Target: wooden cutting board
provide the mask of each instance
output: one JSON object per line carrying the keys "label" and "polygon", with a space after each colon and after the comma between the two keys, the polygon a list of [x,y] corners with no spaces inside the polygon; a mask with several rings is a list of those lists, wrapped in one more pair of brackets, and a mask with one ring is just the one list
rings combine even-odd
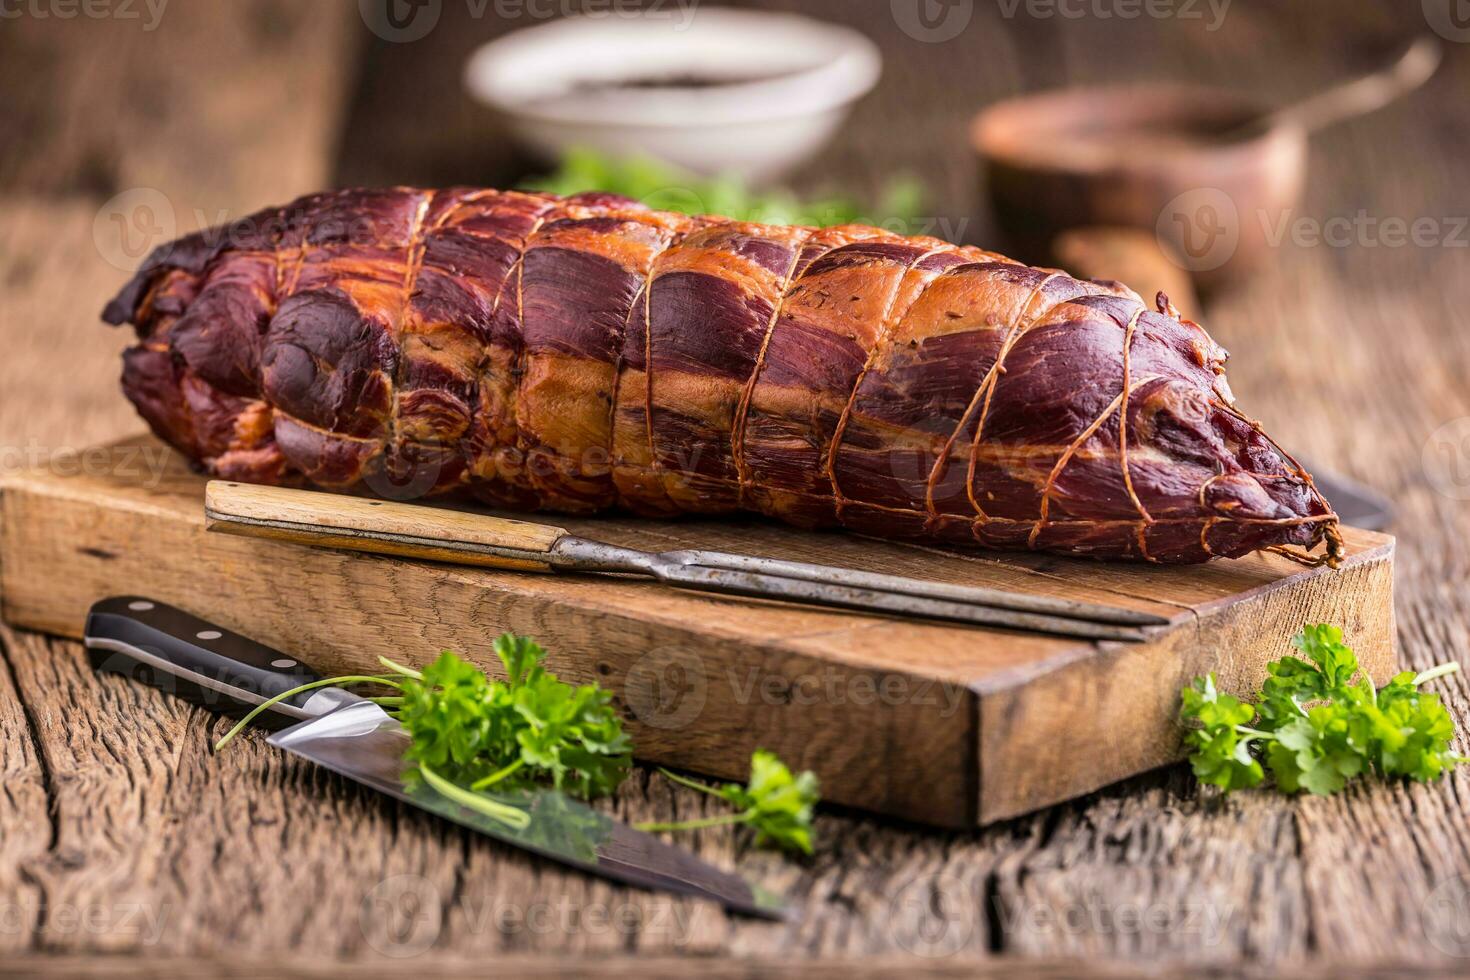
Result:
{"label": "wooden cutting board", "polygon": [[615,691],[641,758],[726,778],[743,778],[751,751],[762,746],[821,776],[824,799],[927,823],[963,827],[1009,817],[1074,796],[1179,758],[1178,692],[1193,676],[1213,669],[1224,688],[1239,692],[1259,684],[1267,661],[1288,652],[1288,638],[1305,622],[1336,622],[1378,682],[1394,673],[1391,536],[1349,529],[1347,560],[1339,570],[1305,569],[1272,555],[1179,568],[1097,563],[1038,555],[967,555],[840,534],[808,534],[751,521],[670,523],[629,520],[556,520],[574,533],[646,549],[710,547],[1108,603],[1164,614],[1172,621],[1145,644],[1098,643],[685,593],[638,579],[497,572],[324,550],[205,532],[201,478],[152,438],[139,437],[9,476],[0,487],[0,599],[10,624],[77,637],[90,603],[112,593],[148,594],[292,653],[329,674],[374,668],[378,654],[419,665],[449,647],[489,665],[491,639],[504,629],[534,636],[548,648],[550,666],[569,681],[597,681]]}

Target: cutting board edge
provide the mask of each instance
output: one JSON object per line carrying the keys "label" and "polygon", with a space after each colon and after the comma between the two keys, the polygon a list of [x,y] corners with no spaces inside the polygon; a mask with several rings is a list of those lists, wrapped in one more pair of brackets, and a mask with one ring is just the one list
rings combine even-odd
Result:
{"label": "cutting board edge", "polygon": [[[672,626],[640,619],[635,609],[622,613],[547,604],[509,588],[501,592],[422,563],[313,549],[205,532],[202,521],[177,521],[165,509],[119,508],[98,516],[89,497],[49,495],[43,485],[8,486],[0,516],[0,590],[5,618],[15,626],[78,638],[91,601],[111,592],[135,590],[290,652],[311,651],[303,659],[327,674],[370,670],[380,653],[420,665],[442,648],[454,648],[490,671],[498,671],[488,639],[504,629],[539,637],[550,651],[548,665],[574,684],[598,680],[615,693],[642,760],[743,781],[753,749],[770,747],[794,766],[816,768],[823,777],[825,799],[949,828],[974,826],[974,692],[904,668],[882,670],[824,661],[808,652],[701,634],[697,622]],[[663,685],[670,669],[691,672],[699,704],[691,719],[660,718]],[[900,744],[914,753],[909,766],[882,761]],[[894,682],[914,696],[889,701],[874,695]],[[233,585],[224,591],[197,569],[219,568]],[[424,653],[405,656],[405,635],[418,633]],[[156,553],[129,547],[139,539],[149,540]],[[636,699],[656,706],[640,718]],[[824,682],[840,693],[837,698],[822,696]]]}
{"label": "cutting board edge", "polygon": [[[1008,647],[1030,643],[1040,656],[1022,668],[995,667],[976,675],[940,658],[916,657],[897,665],[882,656],[929,633],[893,620],[872,620],[804,633],[712,636],[712,623],[695,626],[659,601],[629,611],[590,589],[563,588],[553,597],[538,593],[528,576],[512,576],[483,607],[500,610],[507,619],[466,616],[455,635],[466,636],[488,622],[542,636],[569,680],[590,680],[594,645],[563,646],[556,632],[536,633],[541,622],[568,620],[564,631],[608,634],[608,645],[638,643],[646,635],[674,636],[689,647],[707,646],[716,670],[765,658],[761,676],[787,685],[783,698],[811,670],[834,672],[847,681],[923,683],[942,691],[941,710],[910,706],[881,711],[823,705],[782,712],[766,704],[756,736],[785,739],[771,746],[797,762],[829,752],[848,755],[829,785],[828,799],[924,823],[960,829],[1019,815],[1170,761],[1178,754],[1134,759],[1123,773],[1105,765],[1081,774],[1065,787],[994,786],[1000,763],[985,727],[1002,711],[1001,698],[1102,669],[1123,645],[1050,641],[1043,647],[1032,637],[988,633]],[[295,568],[328,569],[335,583],[402,582],[442,586],[458,597],[446,606],[481,610],[464,597],[487,581],[481,572],[392,559],[345,555],[240,539],[205,533],[202,509],[192,506],[182,483],[157,489],[137,482],[123,486],[44,471],[0,477],[0,614],[17,625],[77,637],[86,605],[122,574],[135,540],[114,523],[165,530],[175,545],[196,552],[225,575],[256,563],[252,547],[273,547],[269,560],[289,565],[298,584],[315,574]],[[751,739],[750,725],[689,732],[678,751],[659,745],[644,754],[648,760],[728,778],[743,777],[743,759],[720,739]],[[1179,643],[1184,631],[1198,636],[1201,621],[1243,603],[1262,602],[1333,573],[1305,570],[1222,599],[1192,600],[1154,643]],[[39,571],[57,577],[73,599],[63,612],[55,591],[22,608],[15,603],[16,558],[22,545],[54,559],[58,567]],[[429,610],[386,617],[375,607],[360,611],[359,631],[387,634],[402,628],[432,633]],[[1394,539],[1363,531],[1376,545],[1350,557],[1345,569],[1393,563]],[[41,520],[69,515],[49,545],[42,530],[20,527],[33,500]],[[196,575],[177,574],[164,599],[185,605]],[[1203,576],[1204,587],[1222,590],[1257,573],[1235,573]],[[223,601],[214,616],[227,626],[246,626]],[[112,544],[80,548],[77,543],[110,531]],[[110,578],[96,578],[98,562],[121,561]],[[281,636],[260,638],[289,648],[288,629],[276,624]],[[216,597],[205,596],[193,611],[210,614]],[[846,739],[820,729],[828,725],[849,730]],[[824,613],[822,622],[838,623],[840,614]],[[297,614],[308,617],[314,610],[303,603]],[[262,573],[246,577],[257,586]]]}
{"label": "cutting board edge", "polygon": [[[1334,570],[1319,569],[1285,580],[1298,588],[1256,589],[1239,602],[1209,604],[1192,627],[1167,629],[1146,645],[1103,644],[1094,657],[1081,657],[1011,687],[988,685],[980,695],[977,724],[980,776],[977,821],[981,826],[1023,815],[1181,760],[1185,753],[1177,717],[1179,690],[1202,672],[1215,672],[1221,688],[1244,698],[1259,688],[1269,661],[1292,653],[1288,638],[1305,622],[1333,622],[1344,626],[1345,637],[1376,684],[1386,683],[1399,669],[1393,593],[1395,540],[1384,534],[1385,540]],[[1091,736],[1077,740],[1093,764],[1070,766],[1071,780],[1047,779],[1054,771],[1046,763],[1047,729],[1080,724]],[[1142,702],[1129,693],[1148,689],[1131,682],[1142,673],[1170,678]],[[1211,647],[1232,634],[1237,656],[1229,663],[1212,664]],[[1047,716],[1046,710],[1066,704],[1065,717]],[[1116,709],[1131,703],[1135,710],[1124,714]]]}
{"label": "cutting board edge", "polygon": [[[1380,532],[1351,528],[1352,533],[1380,539],[1373,546],[1350,552],[1337,570],[1326,567],[1302,568],[1297,574],[1224,598],[1203,601],[1195,607],[1182,606],[1168,626],[1157,628],[1155,639],[1175,630],[1197,627],[1202,617],[1208,617],[1241,601],[1250,601],[1278,591],[1299,587],[1313,578],[1341,573],[1367,562],[1392,561],[1396,555],[1397,537]],[[978,696],[983,697],[1018,687],[1054,670],[1062,670],[1098,654],[1100,650],[1123,646],[1115,643],[1078,640],[1073,644],[1061,649],[1048,659],[997,673],[971,681],[972,688]]]}
{"label": "cutting board edge", "polygon": [[[100,497],[96,489],[81,485],[66,475],[22,470],[0,476],[0,496],[30,493],[39,497],[91,504],[136,514],[168,518],[178,517],[207,530],[209,525],[201,507],[184,511],[134,495]],[[803,641],[820,636],[828,636],[880,626],[891,620],[875,617],[859,618],[844,612],[824,611],[838,627],[772,636],[770,643],[797,657],[811,655]],[[501,577],[534,587],[536,579],[517,572],[441,563],[427,563],[443,576],[457,579],[469,586],[480,587],[486,580]],[[585,590],[574,598],[559,598],[558,603],[592,614],[619,615],[625,607],[618,602],[598,598],[595,591]],[[49,621],[45,627],[26,627],[69,638],[80,638],[83,619]],[[687,619],[676,612],[656,612],[649,617],[673,629],[687,625]],[[361,554],[353,556],[361,562],[415,563],[415,559],[384,555]],[[874,660],[855,660],[845,665],[854,669],[891,669],[892,665]],[[740,640],[741,633],[722,629],[718,624],[704,623],[705,631],[720,633],[723,640]],[[585,575],[556,575],[556,581],[612,581],[589,573]],[[5,590],[0,586],[0,619],[11,621],[4,611]],[[126,438],[108,447],[134,441]],[[946,680],[960,682],[959,677]]]}

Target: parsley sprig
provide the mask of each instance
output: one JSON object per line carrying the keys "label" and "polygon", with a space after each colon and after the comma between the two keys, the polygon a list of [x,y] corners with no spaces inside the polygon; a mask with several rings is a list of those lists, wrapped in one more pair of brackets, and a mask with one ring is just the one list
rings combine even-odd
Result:
{"label": "parsley sprig", "polygon": [[716,214],[744,221],[778,224],[811,225],[821,227],[853,223],[878,224],[897,231],[920,231],[920,215],[926,208],[924,186],[912,177],[896,177],[887,183],[880,198],[869,207],[843,195],[808,198],[783,189],[756,190],[734,177],[700,178],[652,158],[635,156],[619,158],[585,148],[574,148],[565,153],[554,173],[524,183],[525,188],[566,195],[589,191],[605,191],[637,200],[652,208],[694,214]]}
{"label": "parsley sprig", "polygon": [[394,713],[412,738],[404,759],[422,771],[431,772],[475,792],[522,789],[549,783],[575,797],[588,799],[612,793],[628,773],[632,746],[611,703],[611,694],[597,685],[570,686],[540,664],[546,652],[531,639],[505,634],[495,641],[494,650],[507,672],[506,681],[492,680],[483,671],[448,650],[421,672],[400,667],[402,697]]}
{"label": "parsley sprig", "polygon": [[1182,692],[1181,720],[1192,726],[1186,737],[1193,771],[1199,780],[1227,791],[1260,785],[1268,771],[1281,791],[1330,795],[1365,773],[1429,782],[1465,759],[1449,750],[1456,728],[1439,695],[1419,690],[1425,683],[1458,671],[1458,663],[1448,663],[1421,673],[1402,672],[1381,688],[1375,688],[1335,625],[1308,625],[1291,642],[1305,657],[1286,656],[1268,665],[1268,675],[1254,705],[1217,689],[1213,674],[1197,679]]}
{"label": "parsley sprig", "polygon": [[[241,719],[214,747],[221,751],[258,713],[298,693],[326,686],[380,685],[397,693],[369,698],[401,722],[410,738],[404,757],[409,784],[422,783],[448,798],[518,829],[531,827],[531,815],[517,803],[519,792],[550,784],[572,796],[588,799],[612,794],[629,772],[632,746],[608,691],[595,684],[576,686],[563,682],[541,664],[546,652],[533,640],[507,633],[495,640],[494,650],[507,676],[499,681],[447,649],[422,671],[379,657],[388,674],[337,676],[301,686],[271,698]],[[811,853],[811,820],[818,797],[816,776],[810,771],[795,775],[772,753],[760,749],[752,756],[750,784],[712,787],[666,772],[675,781],[721,797],[737,808],[737,813],[681,824],[650,824],[642,829],[675,830],[739,823],[755,827],[758,843]]]}
{"label": "parsley sprig", "polygon": [[810,770],[795,774],[771,752],[758,749],[751,757],[751,773],[748,785],[729,783],[716,787],[692,780],[661,768],[660,772],[674,782],[723,799],[735,808],[735,812],[687,821],[667,823],[653,822],[637,824],[638,829],[648,831],[681,831],[735,824],[746,824],[755,830],[757,845],[773,844],[783,849],[812,854],[812,822],[814,807],[818,799],[818,780]]}
{"label": "parsley sprig", "polygon": [[448,649],[421,671],[379,657],[390,673],[382,675],[347,675],[311,683],[273,697],[247,714],[215,746],[220,751],[261,711],[300,692],[326,686],[373,684],[395,689],[398,694],[369,698],[401,722],[410,738],[404,757],[410,784],[421,782],[454,801],[516,827],[525,827],[530,819],[523,809],[486,794],[491,789],[504,794],[549,783],[570,795],[587,799],[612,793],[627,774],[631,761],[631,744],[611,703],[611,694],[597,685],[568,685],[540,664],[546,652],[532,640],[506,633],[493,646],[507,673],[505,681],[493,679]]}

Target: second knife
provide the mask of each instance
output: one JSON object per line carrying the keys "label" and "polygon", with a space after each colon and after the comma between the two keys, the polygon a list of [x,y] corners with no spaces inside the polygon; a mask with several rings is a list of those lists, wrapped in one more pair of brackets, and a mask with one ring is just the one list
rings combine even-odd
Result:
{"label": "second knife", "polygon": [[[465,807],[424,784],[405,782],[403,755],[409,739],[401,725],[376,704],[340,688],[327,686],[294,695],[269,707],[259,718],[273,727],[290,725],[267,739],[271,744],[397,799],[505,843],[617,881],[716,901],[731,911],[766,918],[785,918],[780,900],[737,874],[716,869],[688,852],[612,818],[560,792],[549,789],[494,796],[516,819],[498,819]],[[96,670],[123,674],[221,713],[240,715],[276,696],[321,679],[299,660],[160,602],[134,595],[99,600],[89,612],[83,639]]]}

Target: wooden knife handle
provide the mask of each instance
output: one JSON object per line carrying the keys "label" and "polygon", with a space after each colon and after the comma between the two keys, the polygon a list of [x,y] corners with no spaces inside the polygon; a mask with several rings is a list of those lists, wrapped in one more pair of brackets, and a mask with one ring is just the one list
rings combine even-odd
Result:
{"label": "wooden knife handle", "polygon": [[569,532],[558,527],[434,507],[368,499],[321,492],[217,481],[208,483],[205,494],[206,528],[212,531],[332,548],[477,566],[532,571],[548,571],[552,547]]}

